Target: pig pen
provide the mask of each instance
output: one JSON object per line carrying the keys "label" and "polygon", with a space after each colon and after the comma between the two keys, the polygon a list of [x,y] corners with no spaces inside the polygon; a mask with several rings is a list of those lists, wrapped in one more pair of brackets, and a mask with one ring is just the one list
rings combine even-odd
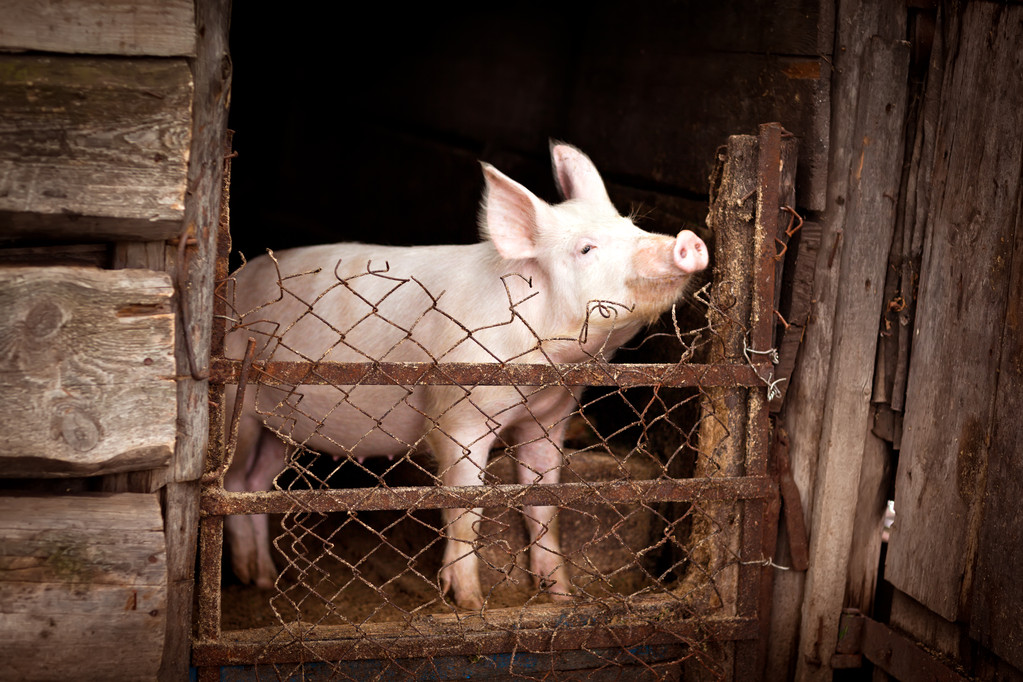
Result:
{"label": "pig pen", "polygon": [[[201,505],[200,546],[201,566],[193,660],[202,679],[219,679],[222,666],[253,666],[257,674],[279,679],[315,673],[331,679],[444,679],[469,676],[544,678],[553,675],[633,674],[658,679],[694,676],[722,679],[754,679],[761,668],[778,493],[767,469],[768,415],[775,287],[782,207],[791,204],[796,145],[774,124],[762,126],[759,137],[735,136],[722,150],[713,182],[709,223],[715,232],[713,282],[697,293],[695,305],[674,310],[609,363],[598,359],[576,365],[428,363],[253,362],[223,358],[223,327],[215,338],[211,374],[211,437]],[[570,422],[559,484],[517,484],[509,451],[492,450],[483,487],[441,487],[427,455],[340,460],[292,447],[286,469],[267,493],[228,493],[222,481],[234,448],[232,415],[225,413],[225,386],[259,393],[302,383],[335,386],[340,397],[353,385],[418,385],[428,382],[461,386],[514,385],[521,387],[588,386]],[[485,602],[479,612],[460,609],[444,594],[438,577],[443,556],[442,508],[484,508],[474,552],[478,555]],[[280,576],[269,591],[239,584],[222,566],[225,515],[270,513],[274,553]],[[568,601],[553,601],[528,568],[529,541],[519,509],[530,504],[555,505],[573,593]],[[246,311],[232,310],[225,250],[220,261],[219,318],[244,326]],[[299,273],[281,273],[281,291]]]}

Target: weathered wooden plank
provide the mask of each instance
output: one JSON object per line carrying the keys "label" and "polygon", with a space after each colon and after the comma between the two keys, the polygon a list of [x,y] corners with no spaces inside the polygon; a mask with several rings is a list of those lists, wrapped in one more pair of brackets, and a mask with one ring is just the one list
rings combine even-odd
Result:
{"label": "weathered wooden plank", "polygon": [[[811,519],[813,506],[817,498],[818,457],[825,413],[829,409],[822,397],[826,396],[833,356],[833,342],[837,339],[835,311],[839,292],[845,284],[841,268],[851,167],[856,163],[855,154],[861,141],[856,139],[855,121],[858,99],[872,84],[861,75],[861,56],[870,36],[876,34],[894,40],[905,34],[905,10],[896,3],[862,2],[857,4],[841,3],[835,23],[834,69],[830,98],[832,113],[828,129],[829,168],[827,178],[827,210],[822,219],[821,241],[816,263],[810,309],[803,339],[780,418],[790,437],[790,453],[793,476],[800,492],[806,523],[812,537]],[[776,576],[766,679],[794,679],[797,664],[806,665],[805,657],[799,650],[806,574],[794,571],[781,571]],[[821,653],[813,653],[810,661],[815,667],[822,664]]]}
{"label": "weathered wooden plank", "polygon": [[0,49],[74,53],[149,56],[192,56],[195,50],[194,4],[192,0],[74,0],[67,2],[52,0],[25,2],[18,0],[0,0],[0,16],[4,17],[0,27]]}
{"label": "weathered wooden plank", "polygon": [[191,137],[192,75],[184,59],[116,59],[21,56],[0,56],[0,238],[31,236],[162,239],[180,233],[185,206],[186,175]]}
{"label": "weathered wooden plank", "polygon": [[172,289],[166,274],[139,270],[109,271],[78,267],[0,268],[0,387],[6,397],[5,427],[0,434],[0,477],[85,475],[148,468],[167,463],[175,443],[176,425],[173,337],[175,325],[171,309]]}
{"label": "weathered wooden plank", "polygon": [[823,417],[810,536],[809,561],[802,612],[796,680],[831,680],[830,660],[838,640],[839,619],[846,592],[847,571],[863,458],[870,426],[870,396],[887,258],[895,223],[895,202],[900,184],[909,57],[909,43],[873,36],[864,43],[859,73],[862,77],[854,118],[850,121],[852,130],[849,164],[835,169],[847,175],[844,198],[846,209],[841,258],[841,284],[836,299],[834,336]]}
{"label": "weathered wooden plank", "polygon": [[1021,7],[971,2],[961,14],[949,12],[944,37],[947,50],[939,109],[927,240],[925,244],[900,459],[896,482],[896,521],[889,544],[885,579],[949,621],[960,619],[969,606],[980,524],[986,516],[984,483],[996,414],[1003,337],[996,332],[1006,321],[1011,258],[1007,255],[1017,227],[1023,156],[1023,89],[1007,87],[1002,75],[1023,69]]}
{"label": "weathered wooden plank", "polygon": [[[1018,572],[1005,568],[1023,566],[1023,526],[1019,519],[1019,505],[1023,495],[1023,412],[1023,205],[1018,199],[1023,193],[1023,169],[1018,165],[1014,191],[1012,177],[1005,178],[1005,189],[1015,193],[1018,201],[1013,221],[1014,242],[1008,241],[1008,227],[990,271],[993,289],[1006,281],[1006,305],[1001,323],[999,362],[988,453],[983,519],[979,534],[978,561],[971,600],[970,619],[970,635],[1023,672],[1023,639],[1018,634],[1023,618],[1023,581],[1019,580]],[[1002,49],[1016,44],[1016,68],[1023,68],[1023,56],[1018,46],[1023,43],[1023,6],[1013,6],[997,21],[995,34]],[[1010,141],[1018,151],[1020,145],[1018,135]],[[1017,97],[1017,106],[1023,106],[1023,102]]]}
{"label": "weathered wooden plank", "polygon": [[225,175],[227,116],[231,98],[232,75],[228,41],[231,12],[230,0],[197,0],[196,7],[197,57],[194,61],[195,93],[188,179],[191,196],[185,207],[184,222],[195,245],[168,249],[167,262],[181,293],[183,322],[176,331],[175,358],[184,377],[177,385],[178,437],[169,473],[172,481],[165,490],[169,574],[168,617],[164,658],[158,675],[161,680],[181,680],[187,675],[191,648],[195,555],[197,546],[199,490],[197,481],[203,472],[206,440],[209,432],[209,386],[205,376],[209,366],[218,236],[222,215],[221,199],[228,196]]}
{"label": "weathered wooden plank", "polygon": [[0,656],[4,661],[4,678],[24,680],[76,679],[85,680],[108,680],[153,679],[160,662],[164,636],[166,596],[166,573],[163,526],[159,505],[155,495],[84,495],[53,497],[29,496],[0,496]]}

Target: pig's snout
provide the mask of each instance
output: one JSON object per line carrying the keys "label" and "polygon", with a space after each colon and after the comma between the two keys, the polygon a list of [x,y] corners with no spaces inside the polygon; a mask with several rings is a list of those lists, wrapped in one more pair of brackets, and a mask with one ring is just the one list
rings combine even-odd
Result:
{"label": "pig's snout", "polygon": [[708,250],[703,240],[694,233],[688,230],[683,230],[677,235],[673,251],[674,263],[684,273],[691,274],[701,271],[707,267],[709,260]]}

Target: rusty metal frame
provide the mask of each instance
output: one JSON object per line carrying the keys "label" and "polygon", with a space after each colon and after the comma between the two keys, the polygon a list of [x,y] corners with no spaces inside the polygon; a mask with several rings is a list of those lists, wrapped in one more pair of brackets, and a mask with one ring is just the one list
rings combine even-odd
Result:
{"label": "rusty metal frame", "polygon": [[[584,648],[669,644],[697,634],[722,642],[736,642],[734,678],[759,679],[762,674],[763,638],[770,602],[770,570],[763,560],[774,555],[779,487],[768,471],[769,423],[767,389],[762,378],[769,375],[771,363],[731,364],[612,364],[592,362],[575,365],[384,363],[253,363],[251,349],[245,360],[224,359],[226,300],[217,296],[209,373],[211,401],[209,448],[200,504],[200,563],[197,631],[192,654],[201,679],[219,679],[219,666],[330,660],[355,660],[391,657],[473,656],[514,650],[546,653]],[[520,609],[488,609],[486,622],[467,632],[463,617],[432,616],[429,627],[403,633],[399,624],[365,624],[357,628],[345,626],[318,626],[312,638],[309,627],[297,623],[272,636],[225,634],[221,627],[221,566],[225,514],[280,513],[289,510],[320,512],[418,508],[511,506],[636,501],[723,500],[743,505],[736,615],[692,622],[680,616],[673,619],[663,597],[640,601],[626,612],[604,607],[533,605],[525,617]],[[493,486],[306,490],[234,493],[223,490],[223,477],[233,453],[237,414],[225,430],[225,384],[238,384],[241,395],[248,383],[356,384],[567,385],[611,386],[740,387],[748,392],[745,476],[734,477]],[[754,250],[756,257],[751,335],[753,348],[766,349],[772,346],[779,197],[779,163],[783,130],[778,124],[765,124],[759,132],[759,178]],[[227,215],[222,217],[216,278],[226,281],[230,243]]]}

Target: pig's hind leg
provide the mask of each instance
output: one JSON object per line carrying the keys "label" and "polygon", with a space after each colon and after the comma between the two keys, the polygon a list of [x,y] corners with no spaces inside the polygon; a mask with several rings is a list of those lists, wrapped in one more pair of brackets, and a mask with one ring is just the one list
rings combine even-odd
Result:
{"label": "pig's hind leg", "polygon": [[[271,555],[268,518],[266,514],[250,515],[232,515],[225,518],[225,534],[231,549],[232,567],[239,580],[245,584],[253,584],[265,590],[273,587],[278,574]],[[246,417],[250,422],[241,424],[238,456],[243,455],[242,444],[248,440],[250,455],[243,461],[235,462],[225,477],[224,484],[226,490],[234,492],[250,492],[270,490],[274,479],[283,469],[285,464],[285,444],[270,432],[262,428],[254,418]],[[248,430],[248,438],[241,437]]]}

